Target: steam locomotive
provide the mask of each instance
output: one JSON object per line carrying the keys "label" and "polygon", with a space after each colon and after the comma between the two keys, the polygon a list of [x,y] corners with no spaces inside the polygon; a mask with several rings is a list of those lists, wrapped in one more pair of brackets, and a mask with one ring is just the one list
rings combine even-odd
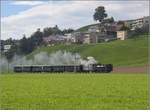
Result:
{"label": "steam locomotive", "polygon": [[112,71],[113,69],[113,65],[111,64],[92,64],[87,66],[83,65],[74,65],[58,66],[54,66],[42,65],[28,66],[30,65],[26,66],[24,65],[14,66],[14,72],[32,72],[30,73],[35,72],[46,72],[53,73],[58,72],[56,73],[71,72],[95,72],[104,73],[108,73]]}

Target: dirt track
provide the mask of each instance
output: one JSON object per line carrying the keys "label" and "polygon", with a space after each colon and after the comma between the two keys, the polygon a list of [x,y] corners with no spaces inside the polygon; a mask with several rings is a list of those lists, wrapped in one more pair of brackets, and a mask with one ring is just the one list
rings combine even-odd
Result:
{"label": "dirt track", "polygon": [[147,66],[143,66],[129,67],[114,67],[113,72],[115,72],[120,73],[118,72],[123,73],[148,73],[150,69],[148,68],[150,68],[147,64]]}

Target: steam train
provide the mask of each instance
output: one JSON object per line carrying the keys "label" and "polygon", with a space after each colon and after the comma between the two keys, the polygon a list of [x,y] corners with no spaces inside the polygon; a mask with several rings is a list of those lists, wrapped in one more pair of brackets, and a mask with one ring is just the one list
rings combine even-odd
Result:
{"label": "steam train", "polygon": [[14,72],[32,72],[30,73],[35,72],[46,72],[53,73],[58,72],[56,73],[71,72],[93,72],[104,73],[108,73],[112,71],[113,69],[113,65],[111,64],[92,64],[87,66],[83,65],[74,65],[58,66],[49,66],[47,65],[43,66],[45,65],[26,66],[24,65],[14,66]]}

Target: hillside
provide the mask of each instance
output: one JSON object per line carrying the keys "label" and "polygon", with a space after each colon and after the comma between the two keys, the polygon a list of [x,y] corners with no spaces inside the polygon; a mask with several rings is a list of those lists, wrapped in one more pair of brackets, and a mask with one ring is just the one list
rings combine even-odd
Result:
{"label": "hillside", "polygon": [[95,24],[93,24],[85,26],[82,27],[76,30],[76,31],[80,32],[84,32],[88,31],[89,27],[92,26],[97,26],[99,23]]}
{"label": "hillside", "polygon": [[93,56],[98,62],[103,63],[111,63],[115,66],[137,66],[148,65],[148,35],[146,36],[143,35],[133,39],[128,39],[124,41],[119,41],[121,40],[114,41],[107,43],[91,44],[75,45],[59,45],[51,47],[42,47],[36,50],[31,54],[29,55],[30,57],[35,54],[44,51],[50,53],[60,50],[74,52],[80,53],[80,54],[82,57]]}

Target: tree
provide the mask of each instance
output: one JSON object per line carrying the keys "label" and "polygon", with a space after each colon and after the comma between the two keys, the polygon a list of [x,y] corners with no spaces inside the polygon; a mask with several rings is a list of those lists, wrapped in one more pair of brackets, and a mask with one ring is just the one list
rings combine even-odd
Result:
{"label": "tree", "polygon": [[128,30],[130,29],[126,26],[124,21],[119,21],[118,20],[117,25],[121,25],[122,26],[121,30]]}
{"label": "tree", "polygon": [[113,23],[114,22],[114,18],[112,16],[109,20],[110,23]]}
{"label": "tree", "polygon": [[149,33],[149,24],[145,24],[147,25],[142,25],[144,26],[140,27],[135,28],[134,33],[133,31],[134,35],[147,34]]}
{"label": "tree", "polygon": [[48,28],[44,28],[43,33],[43,37],[48,37],[48,36],[53,34],[52,29],[51,27],[46,27]]}
{"label": "tree", "polygon": [[51,35],[62,34],[63,34],[61,30],[59,29],[57,25],[54,27],[50,27],[44,28],[43,33],[43,37],[47,37]]}
{"label": "tree", "polygon": [[118,21],[117,24],[120,25],[125,25],[124,21]]}
{"label": "tree", "polygon": [[70,33],[74,32],[74,30],[69,28],[70,29],[65,29],[61,32],[64,34]]}
{"label": "tree", "polygon": [[31,37],[32,38],[35,45],[35,47],[40,46],[42,44],[43,38],[42,40],[43,36],[43,33],[39,30],[41,29],[37,29],[37,31],[32,34]]}
{"label": "tree", "polygon": [[31,51],[30,50],[29,46],[28,41],[25,35],[24,35],[22,39],[20,41],[19,50],[20,48],[20,53],[23,54],[27,54]]}
{"label": "tree", "polygon": [[52,28],[52,32],[54,35],[61,34],[62,34],[61,30],[59,29],[57,25],[54,25],[56,26]]}
{"label": "tree", "polygon": [[94,15],[93,16],[94,20],[97,21],[102,22],[104,19],[105,18],[107,17],[107,14],[105,10],[104,6],[100,6],[96,8],[95,11]]}

